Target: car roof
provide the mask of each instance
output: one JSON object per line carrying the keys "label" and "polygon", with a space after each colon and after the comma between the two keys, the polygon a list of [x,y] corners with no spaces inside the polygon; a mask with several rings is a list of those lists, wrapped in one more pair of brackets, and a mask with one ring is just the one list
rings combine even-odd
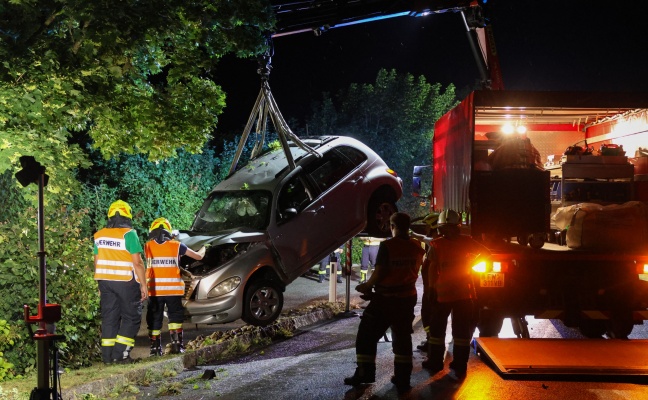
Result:
{"label": "car roof", "polygon": [[[289,171],[285,152],[281,147],[265,153],[251,160],[214,187],[213,191],[252,190],[273,190],[278,180],[282,179]],[[355,139],[343,136],[320,136],[316,137],[304,137],[299,139],[321,154],[326,149],[344,144],[358,148],[366,153],[368,148],[363,144]],[[294,162],[298,165],[309,156],[307,151],[299,147],[294,142],[289,142],[289,146]]]}

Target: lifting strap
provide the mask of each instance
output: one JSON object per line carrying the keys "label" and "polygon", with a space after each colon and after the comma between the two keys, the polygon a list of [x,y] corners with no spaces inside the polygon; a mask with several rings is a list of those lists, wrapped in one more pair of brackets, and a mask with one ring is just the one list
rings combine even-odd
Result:
{"label": "lifting strap", "polygon": [[288,162],[289,170],[294,170],[296,166],[290,150],[288,140],[292,141],[296,145],[306,151],[319,157],[320,155],[311,147],[299,139],[291,130],[283,117],[273,96],[268,82],[271,65],[271,55],[272,49],[271,38],[268,37],[269,45],[270,49],[264,55],[259,58],[259,68],[257,71],[261,77],[261,89],[258,95],[247,123],[242,134],[239,144],[230,168],[229,174],[235,172],[239,160],[253,126],[256,126],[255,130],[256,142],[251,153],[250,159],[257,157],[262,151],[265,139],[265,135],[267,130],[268,118],[272,122],[277,132],[279,140]]}

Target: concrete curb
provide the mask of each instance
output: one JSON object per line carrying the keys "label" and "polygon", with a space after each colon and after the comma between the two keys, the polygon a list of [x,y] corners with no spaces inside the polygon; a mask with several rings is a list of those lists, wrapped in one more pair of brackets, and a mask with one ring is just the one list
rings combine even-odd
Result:
{"label": "concrete curb", "polygon": [[293,332],[301,328],[323,321],[333,319],[336,315],[333,310],[326,308],[314,310],[302,315],[281,317],[272,324],[257,331],[253,331],[238,334],[223,341],[188,352],[173,358],[144,364],[140,367],[121,374],[117,373],[107,378],[97,380],[63,390],[63,400],[75,400],[89,393],[98,396],[107,396],[114,388],[127,385],[144,377],[147,372],[152,369],[159,371],[172,369],[179,373],[186,369],[194,368],[199,365],[212,362],[217,360],[221,361],[226,360],[221,355],[232,343],[234,339],[243,343],[252,343],[255,339],[264,338],[272,339],[278,336],[280,332]]}

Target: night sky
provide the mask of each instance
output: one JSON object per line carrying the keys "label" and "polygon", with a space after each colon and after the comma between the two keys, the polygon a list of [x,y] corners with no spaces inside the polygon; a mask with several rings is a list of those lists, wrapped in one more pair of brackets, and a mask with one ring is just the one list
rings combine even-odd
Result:
{"label": "night sky", "polygon": [[[499,55],[505,89],[514,90],[638,91],[648,92],[648,35],[646,31],[648,12],[648,1],[576,1],[489,0],[486,7],[486,15],[491,22]],[[364,83],[374,82],[378,69],[383,68],[425,76],[430,83],[440,82],[444,87],[453,82],[459,94],[466,94],[479,77],[460,13],[448,13],[422,17],[402,17],[329,30],[318,38],[310,32],[274,38],[275,50],[269,82],[274,96],[285,118],[294,118],[301,121],[310,113],[311,101],[320,98],[322,92],[335,93],[353,82]],[[241,131],[246,122],[260,87],[256,60],[238,60],[227,56],[221,64],[217,79],[228,94],[228,107],[220,118],[219,132]]]}

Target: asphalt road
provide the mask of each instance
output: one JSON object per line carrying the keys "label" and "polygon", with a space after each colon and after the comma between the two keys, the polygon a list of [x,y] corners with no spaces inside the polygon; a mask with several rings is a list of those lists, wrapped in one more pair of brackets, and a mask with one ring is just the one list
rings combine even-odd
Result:
{"label": "asphalt road", "polygon": [[[181,385],[175,394],[163,398],[184,399],[357,399],[462,399],[533,400],[537,399],[616,400],[648,398],[648,385],[625,382],[605,382],[605,377],[597,376],[573,379],[568,376],[561,379],[515,380],[501,376],[475,352],[470,354],[468,378],[460,384],[446,377],[447,370],[431,377],[421,366],[425,354],[415,351],[412,391],[400,397],[389,380],[392,373],[393,355],[390,342],[380,342],[377,360],[377,380],[375,384],[356,388],[343,385],[343,378],[352,374],[355,368],[355,338],[362,308],[357,308],[353,313],[298,331],[294,337],[271,345],[250,355],[223,364],[203,366],[194,370],[185,371],[167,382],[176,382]],[[286,308],[297,308],[316,299],[324,300],[328,299],[328,286],[307,278],[301,278],[288,287],[286,294]],[[531,338],[580,338],[578,331],[552,321],[528,319]],[[136,399],[147,399],[157,396],[165,385],[157,385],[149,387],[141,387]],[[413,343],[418,344],[425,336],[419,318],[414,323]],[[646,324],[633,329],[631,339],[645,339],[647,328]],[[515,337],[508,320],[499,337]],[[206,371],[214,371],[215,377],[209,380],[200,379]],[[199,333],[203,329],[221,329],[223,326],[198,327],[194,333]],[[361,300],[353,295],[351,303],[362,305]],[[339,288],[340,300],[344,299],[344,285]],[[450,344],[451,338],[449,331],[446,340]],[[419,316],[420,301],[415,313]],[[446,362],[451,361],[449,352]],[[356,282],[351,282],[352,289]]]}
{"label": "asphalt road", "polygon": [[[312,272],[288,285],[284,295],[284,302],[283,311],[294,309],[300,309],[317,302],[329,300],[330,283],[327,279],[322,283],[318,283],[316,272]],[[226,331],[242,327],[245,322],[238,320],[233,322],[224,324],[191,324],[185,323],[183,327],[185,344],[199,335],[208,335],[216,331]],[[130,356],[134,358],[144,358],[149,356],[149,343],[148,332],[145,318],[146,314],[146,307],[144,307],[140,329],[136,338],[136,345]],[[351,292],[349,296],[350,308],[362,301],[354,290],[358,282],[359,273],[351,276],[350,287]],[[337,301],[344,302],[346,298],[346,282],[344,279],[342,284],[336,284]],[[162,333],[163,344],[169,343],[167,321],[165,317]],[[360,268],[354,267],[356,271]]]}

